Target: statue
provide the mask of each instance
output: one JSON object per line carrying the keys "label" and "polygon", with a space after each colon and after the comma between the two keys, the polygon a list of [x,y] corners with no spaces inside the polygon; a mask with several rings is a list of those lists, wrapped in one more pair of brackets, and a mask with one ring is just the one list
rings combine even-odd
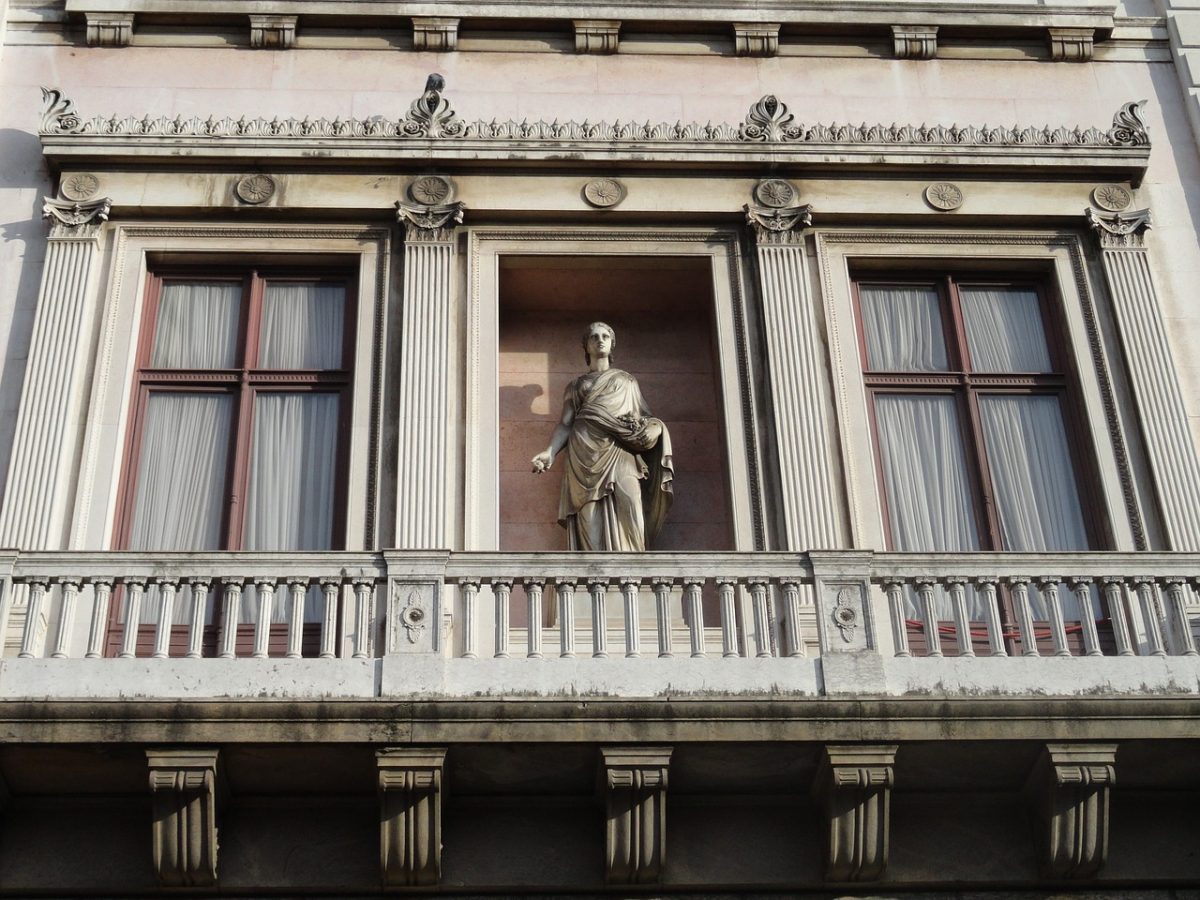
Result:
{"label": "statue", "polygon": [[611,327],[602,322],[591,323],[582,341],[589,371],[573,380],[565,391],[561,418],[546,449],[532,458],[533,473],[540,474],[549,469],[560,450],[567,449],[561,492],[558,521],[567,531],[570,550],[644,552],[658,535],[671,504],[673,471],[670,438],[664,423],[652,417],[634,376],[610,364],[617,337]]}

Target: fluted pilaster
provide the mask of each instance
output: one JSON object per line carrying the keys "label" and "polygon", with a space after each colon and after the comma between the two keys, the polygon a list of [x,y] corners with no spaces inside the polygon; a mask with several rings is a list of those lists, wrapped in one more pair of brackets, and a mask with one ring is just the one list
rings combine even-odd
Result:
{"label": "fluted pilaster", "polygon": [[86,402],[90,355],[86,342],[94,310],[88,308],[89,287],[94,273],[101,224],[107,219],[112,204],[107,198],[82,204],[46,199],[43,213],[51,225],[38,300],[0,520],[0,545],[25,549],[60,549],[70,511],[71,472]]}
{"label": "fluted pilaster", "polygon": [[450,543],[448,516],[449,400],[455,242],[452,229],[463,220],[463,203],[433,207],[398,202],[398,218],[406,230],[400,360],[399,458],[396,545],[405,549],[448,547]]}
{"label": "fluted pilaster", "polygon": [[1150,226],[1150,210],[1110,213],[1090,208],[1087,215],[1100,243],[1102,264],[1125,357],[1169,549],[1187,551],[1200,549],[1200,468],[1158,298],[1151,274],[1145,243],[1145,233]]}

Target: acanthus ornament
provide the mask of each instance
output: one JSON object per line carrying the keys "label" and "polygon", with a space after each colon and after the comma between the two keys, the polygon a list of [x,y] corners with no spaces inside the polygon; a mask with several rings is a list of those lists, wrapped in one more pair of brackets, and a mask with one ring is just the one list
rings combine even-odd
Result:
{"label": "acanthus ornament", "polygon": [[1121,185],[1115,184],[1104,184],[1096,187],[1092,193],[1093,203],[1102,209],[1112,212],[1122,211],[1128,208],[1132,202],[1132,193]]}
{"label": "acanthus ornament", "polygon": [[248,204],[256,205],[266,202],[275,194],[276,184],[273,178],[264,174],[255,174],[243,177],[235,184],[235,192],[239,199]]}
{"label": "acanthus ornament", "polygon": [[583,189],[583,197],[591,206],[599,208],[610,208],[619,204],[626,197],[626,190],[622,183],[612,178],[599,178],[588,182]]}
{"label": "acanthus ornament", "polygon": [[1149,146],[1150,142],[1149,138],[1148,127],[1143,115],[1143,109],[1147,100],[1126,102],[1118,111],[1113,120],[1113,127],[1110,131],[1114,143],[1127,145],[1142,146]]}
{"label": "acanthus ornament", "polygon": [[77,133],[82,130],[82,121],[75,109],[73,101],[65,97],[60,90],[42,86],[41,90],[43,99],[43,109],[40,129],[40,133],[47,134]]}
{"label": "acanthus ornament", "polygon": [[465,123],[459,119],[447,100],[441,96],[446,84],[442,75],[434,73],[428,76],[424,93],[412,103],[407,118],[399,123],[401,133],[406,136],[435,138],[464,136]]}
{"label": "acanthus ornament", "polygon": [[95,233],[108,218],[112,204],[110,197],[87,202],[64,200],[44,197],[43,217],[52,221],[53,233],[84,236]]}
{"label": "acanthus ornament", "polygon": [[89,173],[75,173],[64,178],[60,186],[60,192],[66,200],[77,201],[83,201],[89,199],[98,192],[100,184],[99,180],[96,176]]}
{"label": "acanthus ornament", "polygon": [[783,208],[777,208],[748,204],[743,207],[747,221],[752,228],[759,242],[780,244],[792,242],[800,238],[799,230],[812,225],[812,205],[807,205]]}
{"label": "acanthus ornament", "polygon": [[449,239],[449,234],[454,225],[462,223],[466,204],[460,202],[431,206],[396,201],[397,220],[406,227],[409,240],[417,239],[422,240],[443,241]]}
{"label": "acanthus ornament", "polygon": [[924,192],[926,202],[931,206],[942,211],[952,211],[962,206],[964,199],[963,191],[956,185],[948,182],[940,182],[929,185]]}
{"label": "acanthus ornament", "polygon": [[1141,249],[1145,247],[1144,233],[1152,226],[1150,209],[1145,209],[1128,212],[1110,212],[1089,208],[1086,212],[1087,221],[1097,235],[1100,245],[1104,249]]}

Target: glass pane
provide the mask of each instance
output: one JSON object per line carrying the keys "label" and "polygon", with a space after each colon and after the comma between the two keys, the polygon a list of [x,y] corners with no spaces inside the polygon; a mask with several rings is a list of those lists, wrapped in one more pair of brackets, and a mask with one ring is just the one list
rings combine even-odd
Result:
{"label": "glass pane", "polygon": [[266,286],[263,301],[258,364],[260,368],[321,370],[342,368],[342,359],[345,286],[314,283],[287,283],[271,282]]}
{"label": "glass pane", "polygon": [[152,392],[143,421],[135,503],[129,547],[135,550],[213,550],[221,547],[227,460],[233,404],[232,395],[194,392]]}
{"label": "glass pane", "polygon": [[150,366],[156,368],[227,369],[237,367],[238,318],[242,289],[241,284],[228,282],[207,283],[185,282],[169,282],[164,284],[158,310]]}
{"label": "glass pane", "polygon": [[1052,372],[1038,293],[1030,289],[1006,287],[963,287],[959,290],[968,345],[974,372]]}
{"label": "glass pane", "polygon": [[1065,551],[1089,549],[1087,536],[1058,396],[1051,395],[985,395],[980,397],[980,410],[1004,548],[1011,551]]}
{"label": "glass pane", "polygon": [[869,370],[885,372],[912,371],[947,371],[948,365],[938,292],[930,286],[894,286],[860,285],[859,291]]}
{"label": "glass pane", "polygon": [[246,550],[326,550],[332,547],[333,506],[339,399],[338,395],[325,393],[261,393],[256,396],[244,539]]}
{"label": "glass pane", "polygon": [[914,395],[876,394],[874,398],[879,445],[893,545],[896,550],[918,552],[975,550],[980,548],[955,397],[945,395]]}

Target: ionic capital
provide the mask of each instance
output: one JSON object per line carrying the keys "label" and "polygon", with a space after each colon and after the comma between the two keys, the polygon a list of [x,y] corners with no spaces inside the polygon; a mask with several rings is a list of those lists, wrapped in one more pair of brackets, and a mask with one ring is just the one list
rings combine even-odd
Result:
{"label": "ionic capital", "polygon": [[1148,208],[1129,212],[1109,212],[1090,207],[1086,211],[1087,221],[1095,233],[1102,250],[1139,250],[1145,248],[1145,232],[1152,227],[1151,212]]}
{"label": "ionic capital", "polygon": [[97,236],[102,225],[108,219],[112,205],[111,199],[106,198],[84,201],[60,200],[45,196],[43,208],[43,217],[51,222],[50,238],[93,238]]}
{"label": "ionic capital", "polygon": [[396,201],[397,221],[405,227],[406,243],[445,243],[450,241],[454,226],[462,224],[466,205],[461,201],[432,206],[424,205],[402,201]]}
{"label": "ionic capital", "polygon": [[803,229],[812,224],[812,205],[807,205],[778,208],[756,204],[746,204],[743,208],[757,243],[778,245],[797,244],[802,241]]}

